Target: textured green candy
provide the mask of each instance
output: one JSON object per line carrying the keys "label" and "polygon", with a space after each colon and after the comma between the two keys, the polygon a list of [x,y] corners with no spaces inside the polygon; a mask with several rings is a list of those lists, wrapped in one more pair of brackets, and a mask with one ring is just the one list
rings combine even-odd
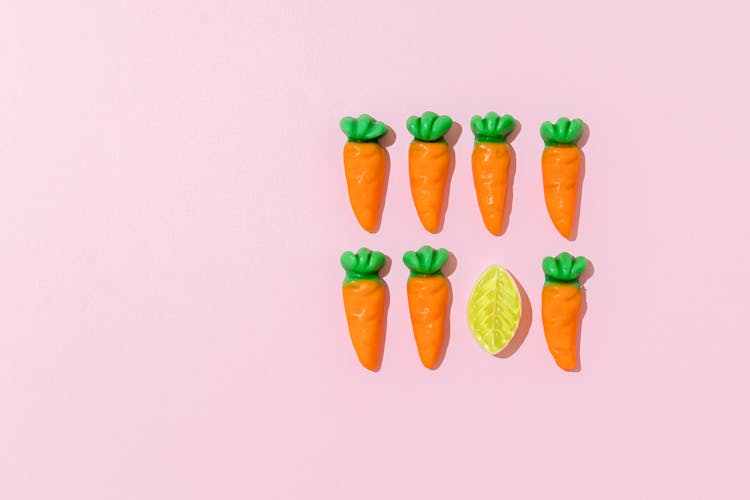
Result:
{"label": "textured green candy", "polygon": [[496,354],[506,347],[516,332],[520,321],[522,309],[520,293],[514,280],[507,271],[498,265],[491,265],[480,277],[476,283],[468,303],[467,314],[469,327],[475,339],[483,349],[492,354]]}
{"label": "textured green candy", "polygon": [[546,121],[541,125],[540,132],[542,138],[546,146],[569,145],[576,145],[578,141],[581,137],[584,131],[584,122],[580,119],[575,119],[571,120],[565,117],[560,117],[555,124]]}
{"label": "textured green candy", "polygon": [[411,116],[407,121],[407,128],[417,141],[430,142],[442,141],[445,134],[449,131],[453,124],[453,120],[448,115],[439,115],[431,111],[427,111],[420,116]]}
{"label": "textured green candy", "polygon": [[516,122],[514,118],[508,114],[501,116],[494,112],[488,112],[485,118],[479,115],[473,116],[471,120],[471,129],[475,136],[475,142],[494,142],[501,143],[506,142],[507,136],[513,132],[516,126]]}
{"label": "textured green candy", "polygon": [[368,114],[363,114],[356,118],[348,116],[343,118],[340,122],[340,127],[350,142],[373,142],[387,133],[388,129],[386,124],[376,120]]}
{"label": "textured green candy", "polygon": [[409,268],[411,277],[422,276],[442,275],[441,269],[446,263],[451,255],[445,248],[435,249],[426,245],[415,251],[407,251],[403,256],[403,262]]}
{"label": "textured green candy", "polygon": [[566,252],[562,252],[556,257],[545,257],[542,263],[542,267],[545,274],[545,284],[571,284],[580,287],[579,277],[585,270],[588,264],[587,260],[584,256],[574,257]]}
{"label": "textured green candy", "polygon": [[340,258],[340,262],[346,273],[344,284],[357,280],[380,280],[378,273],[382,269],[386,262],[386,257],[383,253],[365,248],[360,248],[356,254],[350,251],[344,252]]}

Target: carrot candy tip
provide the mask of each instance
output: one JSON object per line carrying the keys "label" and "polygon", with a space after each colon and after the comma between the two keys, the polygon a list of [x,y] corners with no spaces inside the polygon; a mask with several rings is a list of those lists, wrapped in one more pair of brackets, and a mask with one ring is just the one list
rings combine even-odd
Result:
{"label": "carrot candy tip", "polygon": [[582,135],[584,130],[584,122],[578,118],[571,120],[566,117],[562,117],[554,124],[546,120],[540,127],[540,134],[546,146],[553,146],[564,145],[575,146]]}
{"label": "carrot candy tip", "polygon": [[356,118],[349,116],[342,118],[340,122],[340,127],[350,142],[373,142],[387,133],[388,129],[386,124],[376,120],[368,114],[363,114]]}
{"label": "carrot candy tip", "polygon": [[407,128],[416,140],[426,142],[434,142],[443,140],[444,135],[449,131],[453,124],[452,118],[446,115],[439,115],[430,111],[426,111],[420,116],[411,116],[407,121]]}
{"label": "carrot candy tip", "polygon": [[496,142],[501,143],[506,142],[507,138],[514,130],[516,126],[516,121],[511,115],[507,114],[501,116],[494,112],[489,112],[484,118],[480,115],[473,116],[471,120],[471,129],[475,136],[475,142]]}

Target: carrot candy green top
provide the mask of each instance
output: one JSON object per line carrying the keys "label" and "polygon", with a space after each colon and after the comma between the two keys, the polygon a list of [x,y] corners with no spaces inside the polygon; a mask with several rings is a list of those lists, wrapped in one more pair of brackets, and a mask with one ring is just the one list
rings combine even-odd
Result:
{"label": "carrot candy green top", "polygon": [[571,120],[565,117],[560,117],[554,125],[550,121],[546,121],[541,125],[540,132],[541,136],[546,146],[551,146],[568,145],[575,146],[582,135],[584,130],[584,122],[578,118]]}
{"label": "carrot candy green top", "polygon": [[556,257],[545,257],[542,263],[542,267],[545,274],[545,283],[550,285],[567,284],[576,286],[580,288],[581,286],[578,278],[581,274],[586,269],[588,262],[586,258],[581,256],[575,258],[570,254],[566,252],[562,252]]}
{"label": "carrot candy green top", "polygon": [[376,120],[367,114],[363,114],[356,118],[348,116],[343,118],[340,122],[340,127],[350,142],[375,142],[380,137],[386,134],[388,129],[386,124]]}
{"label": "carrot candy green top", "polygon": [[507,138],[514,130],[516,125],[516,121],[511,115],[507,114],[500,116],[494,112],[489,112],[484,119],[479,115],[473,116],[471,120],[471,128],[475,136],[475,142],[491,142],[502,143],[506,142]]}
{"label": "carrot candy green top", "polygon": [[386,258],[384,254],[378,251],[373,251],[366,248],[360,248],[356,254],[347,250],[341,255],[340,262],[346,273],[344,284],[358,280],[371,280],[382,281],[378,274],[386,262]]}
{"label": "carrot candy green top", "polygon": [[438,115],[432,111],[428,111],[419,116],[411,116],[407,121],[407,129],[413,135],[416,140],[424,142],[435,142],[444,140],[443,136],[449,131],[452,126],[453,122],[452,118],[446,115]]}
{"label": "carrot candy green top", "polygon": [[408,251],[404,254],[403,259],[404,264],[410,269],[410,277],[442,276],[441,268],[448,261],[450,254],[445,248],[435,249],[426,245],[415,251]]}

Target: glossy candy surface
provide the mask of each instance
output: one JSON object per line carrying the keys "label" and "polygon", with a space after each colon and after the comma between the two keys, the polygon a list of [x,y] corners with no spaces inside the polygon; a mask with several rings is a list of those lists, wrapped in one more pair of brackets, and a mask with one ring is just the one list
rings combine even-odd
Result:
{"label": "glossy candy surface", "polygon": [[542,165],[543,183],[546,207],[553,223],[560,234],[567,238],[571,238],[575,221],[579,194],[580,171],[581,165],[581,152],[577,145],[584,131],[584,123],[579,119],[570,120],[562,117],[554,125],[550,122],[544,122],[539,130],[544,141],[545,146],[542,156]]}
{"label": "glossy candy surface", "polygon": [[476,283],[469,299],[467,310],[467,316],[469,327],[475,339],[484,350],[493,355],[499,353],[511,341],[517,330],[522,313],[521,298],[519,291],[514,279],[505,269],[498,265],[493,265],[484,271]]}
{"label": "glossy candy surface", "polygon": [[382,122],[377,121],[370,116],[362,114],[358,118],[346,117],[341,120],[340,126],[348,139],[343,152],[344,167],[350,204],[357,220],[362,227],[369,232],[374,232],[378,227],[384,192],[386,161],[386,150],[376,141],[387,132],[387,126]]}
{"label": "glossy candy surface", "polygon": [[359,360],[364,367],[370,370],[377,370],[380,364],[383,340],[384,307],[386,292],[384,283],[378,274],[387,261],[385,255],[377,251],[372,251],[366,248],[361,248],[356,254],[351,252],[344,252],[341,257],[340,262],[346,273],[342,289],[342,293],[347,322],[351,340]]}
{"label": "glossy candy surface", "polygon": [[583,299],[583,291],[578,277],[583,273],[587,266],[587,260],[583,257],[574,257],[564,251],[556,257],[546,257],[541,264],[545,274],[545,282],[542,293],[542,318],[545,335],[549,350],[559,367],[566,371],[574,370],[578,365],[578,342],[580,313]]}
{"label": "glossy candy surface", "polygon": [[499,235],[502,231],[508,185],[509,168],[511,161],[511,150],[507,143],[507,136],[512,133],[515,128],[515,121],[513,117],[507,114],[502,116],[490,111],[484,118],[478,115],[474,116],[471,121],[472,131],[475,135],[475,141],[472,157],[472,171],[475,190],[480,211],[485,226],[493,235]]}
{"label": "glossy candy surface", "polygon": [[420,220],[424,228],[433,233],[439,230],[444,198],[449,174],[451,155],[450,146],[444,141],[444,135],[452,128],[453,120],[448,116],[441,116],[429,111],[420,116],[411,116],[407,122],[407,128],[414,138],[409,147],[409,174],[412,197]]}
{"label": "glossy candy surface", "polygon": [[450,285],[441,270],[451,255],[444,249],[437,250],[428,246],[423,246],[419,250],[406,252],[403,257],[403,261],[410,271],[410,276],[407,282],[407,296],[414,335],[420,358],[424,366],[431,369],[435,368],[443,347],[445,326],[450,289]]}

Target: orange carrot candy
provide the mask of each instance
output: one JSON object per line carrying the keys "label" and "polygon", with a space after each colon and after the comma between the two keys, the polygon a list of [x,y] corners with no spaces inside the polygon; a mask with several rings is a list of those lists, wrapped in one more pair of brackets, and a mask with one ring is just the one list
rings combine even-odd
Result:
{"label": "orange carrot candy", "polygon": [[442,266],[447,262],[450,254],[445,248],[437,250],[428,246],[423,246],[417,252],[409,251],[404,254],[403,261],[410,270],[410,276],[407,282],[407,294],[411,319],[415,340],[421,361],[425,367],[431,369],[435,368],[443,343],[448,299],[450,284],[441,271]]}
{"label": "orange carrot candy", "polygon": [[574,257],[564,251],[556,257],[547,257],[543,259],[542,266],[545,276],[545,283],[542,293],[542,316],[544,332],[549,349],[559,367],[568,371],[575,369],[578,365],[578,351],[577,346],[579,319],[583,296],[583,291],[578,278],[587,266],[587,259],[583,257]]}
{"label": "orange carrot candy", "polygon": [[452,127],[453,121],[450,117],[427,111],[421,117],[411,116],[407,122],[407,128],[414,137],[409,149],[409,172],[412,197],[420,220],[424,227],[432,233],[436,233],[439,227],[450,164],[451,150],[443,137]]}
{"label": "orange carrot candy", "polygon": [[346,273],[342,288],[344,305],[351,340],[361,364],[366,368],[373,371],[377,370],[380,364],[383,339],[383,329],[385,294],[385,286],[378,273],[387,261],[383,253],[362,248],[355,254],[348,251],[341,255],[340,262]]}
{"label": "orange carrot candy", "polygon": [[550,122],[544,122],[540,128],[540,132],[545,144],[545,148],[542,157],[542,169],[545,200],[548,212],[557,230],[566,238],[571,238],[577,208],[581,155],[577,143],[584,131],[584,123],[579,119],[570,120],[562,116],[554,125]]}
{"label": "orange carrot candy", "polygon": [[357,118],[349,117],[344,117],[340,123],[341,130],[345,133],[348,139],[343,151],[344,165],[350,203],[356,217],[360,225],[369,232],[374,232],[378,225],[385,181],[386,155],[384,148],[377,142],[378,138],[387,133],[388,127],[382,122],[377,121],[368,115],[364,114]]}
{"label": "orange carrot candy", "polygon": [[471,119],[471,128],[476,137],[472,157],[472,169],[475,189],[482,218],[487,229],[494,235],[499,235],[502,230],[505,207],[511,152],[506,140],[507,136],[512,133],[516,125],[515,119],[510,115],[506,114],[501,117],[496,112],[489,112],[484,119],[478,114]]}

